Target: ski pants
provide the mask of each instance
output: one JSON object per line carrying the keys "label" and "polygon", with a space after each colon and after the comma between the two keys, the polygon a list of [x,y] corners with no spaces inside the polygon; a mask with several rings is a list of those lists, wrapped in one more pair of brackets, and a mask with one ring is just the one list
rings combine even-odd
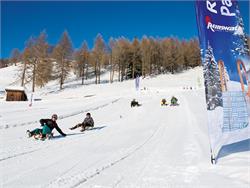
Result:
{"label": "ski pants", "polygon": [[44,136],[47,134],[51,134],[52,131],[51,130],[47,125],[44,125],[42,129],[37,128],[32,131],[31,132],[32,135],[42,134]]}
{"label": "ski pants", "polygon": [[94,127],[92,126],[91,125],[86,123],[87,124],[81,123],[78,124],[71,128],[71,129],[75,129],[81,127],[84,129],[86,128],[84,127]]}

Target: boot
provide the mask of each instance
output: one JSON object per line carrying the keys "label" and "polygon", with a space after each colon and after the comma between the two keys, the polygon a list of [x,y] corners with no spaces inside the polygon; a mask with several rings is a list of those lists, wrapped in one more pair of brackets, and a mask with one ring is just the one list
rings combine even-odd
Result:
{"label": "boot", "polygon": [[28,139],[30,137],[32,137],[32,135],[30,131],[31,130],[28,130],[26,131]]}

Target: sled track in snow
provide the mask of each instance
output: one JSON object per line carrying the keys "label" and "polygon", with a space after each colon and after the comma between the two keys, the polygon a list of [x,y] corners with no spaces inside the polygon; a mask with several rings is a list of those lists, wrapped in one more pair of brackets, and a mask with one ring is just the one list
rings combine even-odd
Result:
{"label": "sled track in snow", "polygon": [[87,173],[85,171],[85,173],[83,172],[78,175],[74,176],[67,177],[60,177],[46,185],[41,187],[61,187],[61,186],[65,187],[65,183],[66,185],[68,181],[70,185],[69,185],[66,187],[73,188],[77,187],[84,183],[90,179],[95,177],[105,170],[106,170],[119,163],[127,158],[131,156],[139,150],[143,148],[154,136],[159,130],[161,127],[160,125],[143,143],[139,145],[131,151],[127,152],[117,159],[112,161],[107,164],[102,166],[102,167],[96,169],[89,173],[89,175],[83,175]]}
{"label": "sled track in snow", "polygon": [[20,153],[12,155],[12,156],[5,157],[0,159],[0,162],[2,162],[2,161],[17,157],[28,154],[41,150],[39,149],[41,148],[33,150]]}
{"label": "sled track in snow", "polygon": [[[35,145],[36,149],[32,148],[32,150],[29,150],[21,152],[13,153],[13,154],[8,156],[8,155],[1,158],[0,157],[0,162],[14,158],[21,157],[24,155],[26,155],[32,153],[38,152],[44,149],[53,148],[58,148],[62,147],[65,143],[64,141],[62,144],[56,145],[52,145],[48,144],[48,139],[47,141],[47,145],[44,145],[44,142],[41,147],[37,148],[37,145],[36,147]],[[68,140],[67,143],[70,144],[75,142],[75,140],[79,137],[75,137],[75,138],[66,139]],[[14,148],[10,151],[15,151],[15,146]],[[92,136],[92,134],[91,134],[87,136]],[[50,139],[53,140],[53,139],[54,138]],[[41,141],[39,140],[38,140],[39,142]],[[43,142],[42,140],[41,142]]]}
{"label": "sled track in snow", "polygon": [[[58,120],[59,119],[63,119],[68,118],[73,116],[78,115],[82,113],[90,111],[94,111],[105,107],[111,104],[118,102],[121,98],[117,98],[119,99],[112,100],[111,102],[102,104],[102,105],[91,108],[86,109],[84,110],[76,111],[72,113],[67,114],[59,116]],[[38,123],[40,122],[37,120],[35,121],[31,121],[22,123],[12,124],[8,124],[0,126],[0,129],[6,129],[11,128],[24,126],[33,124]]]}

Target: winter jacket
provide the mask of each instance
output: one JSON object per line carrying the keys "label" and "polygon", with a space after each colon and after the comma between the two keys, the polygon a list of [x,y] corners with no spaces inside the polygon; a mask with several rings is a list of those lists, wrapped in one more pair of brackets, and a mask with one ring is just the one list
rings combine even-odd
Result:
{"label": "winter jacket", "polygon": [[136,106],[140,106],[140,104],[136,101],[132,100],[134,101],[131,101],[131,107]]}
{"label": "winter jacket", "polygon": [[162,104],[166,104],[166,99],[162,99],[161,103],[162,101]]}
{"label": "winter jacket", "polygon": [[172,97],[171,102],[171,104],[177,104],[178,99],[174,97]]}
{"label": "winter jacket", "polygon": [[40,122],[43,127],[45,124],[51,129],[51,131],[55,128],[62,136],[66,136],[66,134],[62,132],[62,131],[58,126],[56,122],[50,119],[41,119]]}
{"label": "winter jacket", "polygon": [[94,125],[94,121],[92,117],[86,117],[83,122],[84,125],[91,126],[93,127]]}

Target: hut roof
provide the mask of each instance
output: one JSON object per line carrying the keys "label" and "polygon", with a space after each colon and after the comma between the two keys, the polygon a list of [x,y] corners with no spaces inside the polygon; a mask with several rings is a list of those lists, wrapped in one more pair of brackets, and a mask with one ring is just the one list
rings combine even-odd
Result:
{"label": "hut roof", "polygon": [[24,87],[19,87],[21,86],[17,87],[19,86],[9,86],[4,89],[7,91],[25,91]]}

